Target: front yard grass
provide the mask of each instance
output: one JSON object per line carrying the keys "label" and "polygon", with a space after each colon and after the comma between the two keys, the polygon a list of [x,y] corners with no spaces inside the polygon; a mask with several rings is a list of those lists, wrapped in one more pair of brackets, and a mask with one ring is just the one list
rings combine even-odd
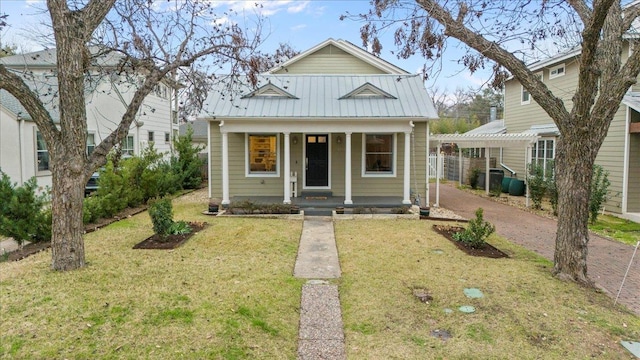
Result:
{"label": "front yard grass", "polygon": [[623,219],[613,216],[600,214],[595,224],[590,224],[588,229],[600,235],[611,238],[624,243],[635,246],[640,239],[640,223],[633,222],[629,220]]}
{"label": "front yard grass", "polygon": [[[613,300],[600,292],[557,280],[550,273],[552,263],[495,235],[488,238],[491,244],[512,255],[505,259],[470,258],[432,230],[433,221],[386,221],[364,220],[336,222],[336,239],[341,258],[342,274],[340,289],[348,359],[581,359],[585,358],[634,359],[619,343],[620,339],[638,341],[640,337],[640,319],[625,309],[613,306]],[[422,303],[412,293],[415,288],[426,289],[433,298],[429,304]],[[462,294],[465,288],[479,288],[484,294],[484,298],[472,299]],[[476,313],[464,314],[457,309],[464,305],[475,306]],[[452,337],[445,341],[433,336],[448,331]]]}
{"label": "front yard grass", "polygon": [[213,218],[198,214],[205,208],[202,204],[175,202],[175,220],[207,221],[210,225],[176,250],[133,250],[132,246],[153,234],[150,218],[146,212],[86,235],[85,240],[88,267],[77,271],[58,273],[50,270],[51,251],[37,254],[19,262],[0,263],[0,358],[41,359],[151,358],[156,359],[199,358],[226,359],[251,358],[291,359],[295,357],[300,295],[302,282],[292,277],[301,227],[300,221]]}

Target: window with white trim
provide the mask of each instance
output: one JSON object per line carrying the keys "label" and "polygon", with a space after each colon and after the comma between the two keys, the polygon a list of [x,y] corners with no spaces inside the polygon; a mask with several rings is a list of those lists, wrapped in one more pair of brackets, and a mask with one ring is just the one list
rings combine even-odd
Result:
{"label": "window with white trim", "polygon": [[127,135],[125,139],[124,138],[121,146],[122,152],[123,157],[124,156],[133,156],[134,154],[134,139],[133,135]]}
{"label": "window with white trim", "polygon": [[395,173],[396,147],[396,138],[395,134],[363,134],[363,176],[393,176]]}
{"label": "window with white trim", "polygon": [[50,163],[49,154],[46,143],[42,134],[38,131],[36,131],[36,140],[37,172],[50,171]]}
{"label": "window with white trim", "polygon": [[561,64],[559,65],[554,67],[550,69],[549,74],[549,79],[551,79],[565,75],[565,64]]}
{"label": "window with white trim", "polygon": [[88,133],[87,136],[87,140],[86,151],[88,156],[90,156],[94,150],[96,145],[95,140],[95,134],[93,133]]}
{"label": "window with white trim", "polygon": [[269,176],[278,176],[278,160],[279,156],[278,151],[278,136],[274,134],[247,134],[246,139],[246,152],[248,175]]}
{"label": "window with white trim", "polygon": [[555,157],[555,139],[548,138],[544,139],[544,138],[539,140],[532,148],[531,161],[532,163],[536,163],[543,168],[543,173],[546,175],[547,168]]}
{"label": "window with white trim", "polygon": [[[529,104],[531,100],[531,96],[528,90],[524,88],[525,87],[521,85],[521,104]],[[542,82],[543,80],[543,73],[541,72],[539,72],[534,75],[537,76]]]}

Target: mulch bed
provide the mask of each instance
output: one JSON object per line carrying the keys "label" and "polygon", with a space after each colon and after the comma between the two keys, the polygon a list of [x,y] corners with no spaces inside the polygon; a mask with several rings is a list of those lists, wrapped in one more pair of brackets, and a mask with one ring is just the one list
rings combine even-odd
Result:
{"label": "mulch bed", "polygon": [[134,246],[133,249],[159,249],[164,250],[175,249],[183,244],[194,235],[205,228],[208,224],[205,222],[189,222],[192,232],[188,234],[170,235],[162,236],[164,235],[155,234]]}
{"label": "mulch bed", "polygon": [[487,243],[481,248],[477,248],[471,247],[464,243],[465,242],[458,241],[453,238],[453,234],[458,232],[464,230],[464,228],[457,226],[433,225],[434,230],[449,240],[457,246],[461,250],[469,255],[482,257],[493,258],[502,258],[509,257],[507,254]]}
{"label": "mulch bed", "polygon": [[14,251],[8,253],[7,261],[16,261],[21,260],[29,256],[48,249],[52,246],[50,242],[39,242],[37,243],[31,243],[24,246]]}

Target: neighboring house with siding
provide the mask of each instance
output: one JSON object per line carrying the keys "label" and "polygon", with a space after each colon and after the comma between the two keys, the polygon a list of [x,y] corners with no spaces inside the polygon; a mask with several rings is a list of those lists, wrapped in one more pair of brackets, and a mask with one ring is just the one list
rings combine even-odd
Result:
{"label": "neighboring house with siding", "polygon": [[[0,170],[8,174],[13,182],[21,184],[33,176],[37,178],[39,186],[51,186],[52,180],[49,165],[49,155],[44,141],[32,119],[17,99],[4,90],[0,90]],[[135,91],[137,82],[143,80],[143,75],[136,75],[134,80],[131,75],[99,75],[97,70],[94,76],[87,76],[85,91],[88,136],[87,145],[88,153],[117,127]],[[178,134],[177,112],[173,101],[174,91],[167,81],[157,85],[155,90],[146,97],[139,113],[130,128],[129,133],[122,145],[124,155],[137,155],[152,142],[157,150],[162,153],[170,151],[173,136]],[[55,48],[31,53],[0,58],[0,63],[22,77],[30,88],[37,93],[55,122],[59,122],[59,113],[57,95],[58,91]],[[106,54],[98,58],[97,65],[103,70],[108,70],[118,64],[120,58]]]}
{"label": "neighboring house with siding", "polygon": [[428,121],[436,119],[437,114],[420,76],[411,74],[345,41],[329,39],[259,76],[258,86],[236,85],[232,96],[221,96],[224,92],[212,92],[199,118],[209,122],[209,185],[210,197],[222,199],[222,205],[229,204],[233,197],[278,197],[284,203],[292,202],[291,186],[292,174],[297,177],[298,196],[320,195],[343,197],[345,206],[358,206],[362,197],[392,197],[399,204],[411,204],[417,194],[424,200],[428,182],[426,170],[427,158]]}
{"label": "neighboring house with siding", "polygon": [[[605,210],[640,222],[640,85],[636,84],[629,90],[612,121],[607,135],[599,151],[596,162],[609,172],[611,198],[605,205]],[[505,83],[505,125],[509,133],[530,133],[539,135],[540,139],[531,151],[531,158],[543,166],[555,158],[556,144],[559,132],[553,121],[521,85],[517,79],[513,78]],[[572,105],[572,97],[577,87],[580,51],[574,50],[530,65],[529,69],[540,77],[553,93],[561,98],[569,110]],[[502,162],[515,170],[520,174],[524,174],[525,166],[521,151],[504,149]],[[624,62],[632,50],[628,42],[623,52]]]}

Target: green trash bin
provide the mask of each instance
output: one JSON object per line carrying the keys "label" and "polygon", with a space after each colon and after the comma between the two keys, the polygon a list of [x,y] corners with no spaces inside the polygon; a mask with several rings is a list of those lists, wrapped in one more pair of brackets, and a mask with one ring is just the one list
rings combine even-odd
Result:
{"label": "green trash bin", "polygon": [[507,193],[509,192],[509,188],[512,178],[510,177],[504,177],[502,180],[502,193]]}
{"label": "green trash bin", "polygon": [[509,186],[509,195],[516,196],[523,196],[525,193],[525,185],[524,180],[514,179],[512,179]]}

